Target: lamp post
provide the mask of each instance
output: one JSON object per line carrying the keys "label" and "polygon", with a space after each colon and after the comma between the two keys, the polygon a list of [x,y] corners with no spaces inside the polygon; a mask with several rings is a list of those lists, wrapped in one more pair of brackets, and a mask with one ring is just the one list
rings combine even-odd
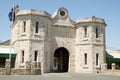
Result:
{"label": "lamp post", "polygon": [[10,51],[8,59],[6,59],[5,65],[6,73],[4,74],[9,75],[10,75],[11,71],[11,44],[10,47]]}
{"label": "lamp post", "polygon": [[10,48],[9,59],[10,62],[8,63],[10,63],[9,66],[11,69],[11,55],[12,45],[10,43]]}

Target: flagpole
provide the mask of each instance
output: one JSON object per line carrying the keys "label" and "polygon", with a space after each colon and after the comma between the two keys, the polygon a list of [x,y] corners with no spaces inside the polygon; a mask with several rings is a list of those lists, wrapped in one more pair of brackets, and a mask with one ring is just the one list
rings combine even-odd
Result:
{"label": "flagpole", "polygon": [[10,39],[10,54],[9,55],[10,67],[11,69],[11,52],[12,48],[11,41]]}
{"label": "flagpole", "polygon": [[[9,66],[11,69],[11,54],[12,46],[12,42],[10,38],[10,47],[9,60],[10,62]],[[11,25],[13,23],[14,19],[14,5],[13,3],[13,7],[12,10],[13,8],[12,13],[12,22]]]}
{"label": "flagpole", "polygon": [[15,15],[15,5],[13,3],[13,7],[12,16],[12,23],[13,23]]}

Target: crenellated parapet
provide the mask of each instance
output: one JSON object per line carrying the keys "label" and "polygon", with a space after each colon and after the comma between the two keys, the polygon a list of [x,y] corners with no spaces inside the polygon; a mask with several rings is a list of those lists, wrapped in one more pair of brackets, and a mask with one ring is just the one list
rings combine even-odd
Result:
{"label": "crenellated parapet", "polygon": [[16,18],[17,16],[28,15],[36,15],[48,17],[49,17],[50,19],[51,15],[45,11],[40,11],[31,9],[29,10],[22,10],[20,11],[16,14]]}
{"label": "crenellated parapet", "polygon": [[104,20],[105,19],[99,18],[95,18],[97,17],[93,16],[89,18],[82,18],[77,20],[76,22],[77,24],[82,23],[100,23],[105,25],[106,26],[107,26]]}

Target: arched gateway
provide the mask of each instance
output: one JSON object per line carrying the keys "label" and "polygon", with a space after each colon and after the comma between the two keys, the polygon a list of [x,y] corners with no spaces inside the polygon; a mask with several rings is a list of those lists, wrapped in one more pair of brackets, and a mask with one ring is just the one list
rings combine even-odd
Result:
{"label": "arched gateway", "polygon": [[[21,10],[14,16],[16,17],[14,22],[10,25],[11,31],[11,36],[12,34],[11,41],[12,47],[16,54],[15,65],[15,70],[17,70],[16,73],[12,72],[12,73],[17,74],[26,74],[30,72],[24,72],[26,70],[29,68],[32,70],[35,69],[34,74],[36,74],[39,72],[43,73],[52,72],[53,70],[57,72],[67,72],[69,69],[69,72],[88,73],[94,73],[98,71],[96,67],[103,65],[105,62],[106,56],[105,58],[106,53],[105,48],[106,50],[105,41],[105,29],[106,24],[104,20],[100,18],[96,18],[95,16],[88,18],[84,18],[73,21],[70,17],[68,11],[64,7],[60,7],[55,13],[52,17],[50,14],[45,11],[40,11],[29,9],[31,10]],[[5,56],[0,55],[4,61],[5,64],[5,59],[3,59]],[[39,65],[39,69],[33,68],[38,66],[35,65]],[[61,47],[55,48],[58,46],[64,46],[66,47]],[[18,70],[19,68],[23,73]],[[53,49],[57,48],[56,49],[56,50]],[[32,67],[29,66],[34,66]]]}
{"label": "arched gateway", "polygon": [[54,53],[54,68],[55,72],[67,72],[68,71],[69,61],[69,53],[67,49],[63,47],[59,47],[61,48],[57,48]]}

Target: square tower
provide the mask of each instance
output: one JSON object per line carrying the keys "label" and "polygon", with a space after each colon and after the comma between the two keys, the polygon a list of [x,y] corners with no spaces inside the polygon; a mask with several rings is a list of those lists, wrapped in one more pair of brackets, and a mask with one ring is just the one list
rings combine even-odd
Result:
{"label": "square tower", "polygon": [[106,55],[105,50],[105,27],[106,25],[103,19],[99,18],[95,18],[94,16],[90,18],[86,18],[77,20],[76,31],[76,71],[79,72],[92,72],[96,71],[97,67],[98,68],[100,69],[101,65],[105,63],[105,58],[106,60],[105,53]]}

